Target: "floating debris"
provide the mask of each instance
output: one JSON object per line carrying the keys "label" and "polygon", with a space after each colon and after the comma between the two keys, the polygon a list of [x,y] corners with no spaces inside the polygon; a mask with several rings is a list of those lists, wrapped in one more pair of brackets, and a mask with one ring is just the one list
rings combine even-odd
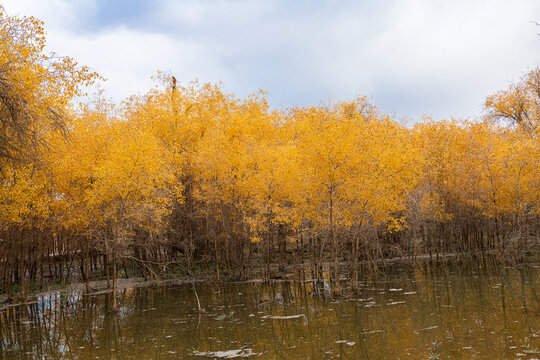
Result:
{"label": "floating debris", "polygon": [[375,298],[371,297],[368,297],[370,298],[365,298],[351,299],[351,301],[359,301],[357,302],[371,301]]}
{"label": "floating debris", "polygon": [[232,311],[228,314],[222,314],[215,317],[214,319],[218,321],[222,321],[229,317],[232,317],[235,313],[236,312]]}
{"label": "floating debris", "polygon": [[379,306],[381,306],[374,301],[370,301],[372,302],[365,303],[364,306],[365,307]]}
{"label": "floating debris", "polygon": [[334,342],[337,344],[345,344],[349,346],[354,346],[355,344],[355,342],[353,341],[343,340],[339,340]]}
{"label": "floating debris", "polygon": [[261,319],[274,319],[281,320],[292,319],[296,319],[301,318],[305,316],[304,314],[299,314],[299,315],[281,316],[272,316],[270,315],[262,316]]}
{"label": "floating debris", "polygon": [[234,358],[245,358],[253,356],[258,356],[264,353],[259,353],[253,352],[253,350],[249,348],[241,348],[239,349],[222,351],[208,352],[204,352],[194,351],[192,355],[211,358],[223,358],[227,359]]}
{"label": "floating debris", "polygon": [[433,326],[427,327],[422,329],[414,330],[415,333],[417,333],[421,331],[423,331],[435,329],[439,327],[435,325]]}

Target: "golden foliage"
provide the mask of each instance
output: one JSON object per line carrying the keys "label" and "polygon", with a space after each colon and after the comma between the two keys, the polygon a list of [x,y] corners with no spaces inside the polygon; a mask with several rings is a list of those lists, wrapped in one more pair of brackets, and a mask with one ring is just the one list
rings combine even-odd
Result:
{"label": "golden foliage", "polygon": [[[0,160],[19,158],[36,140],[48,144],[47,151],[25,165],[3,161],[0,188],[0,221],[2,228],[28,226],[65,230],[73,234],[89,234],[113,241],[114,246],[127,244],[137,230],[150,234],[172,234],[179,218],[188,219],[187,233],[193,247],[194,224],[203,238],[215,237],[246,243],[261,243],[277,232],[284,239],[305,231],[332,237],[336,248],[336,233],[349,234],[369,226],[377,234],[392,235],[426,223],[444,224],[458,216],[513,221],[540,214],[539,146],[538,137],[540,71],[531,71],[520,83],[487,99],[488,118],[484,121],[425,121],[410,128],[383,114],[363,97],[326,106],[313,106],[272,112],[262,91],[240,100],[216,85],[192,83],[182,86],[165,74],[158,75],[163,87],[129,99],[118,107],[100,97],[76,109],[70,101],[99,76],[70,59],[44,54],[45,40],[42,23],[33,18],[12,18],[0,12]],[[520,126],[508,127],[491,120],[505,118]]]}

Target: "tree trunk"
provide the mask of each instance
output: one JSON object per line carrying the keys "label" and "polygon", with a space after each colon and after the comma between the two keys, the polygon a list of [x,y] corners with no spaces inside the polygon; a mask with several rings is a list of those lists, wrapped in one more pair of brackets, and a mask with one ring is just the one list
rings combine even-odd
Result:
{"label": "tree trunk", "polygon": [[117,293],[116,295],[117,289],[117,284],[116,265],[116,261],[117,263],[115,244],[113,244],[113,254],[112,259],[113,263],[112,265],[113,277],[112,304],[112,311],[116,312],[117,310]]}

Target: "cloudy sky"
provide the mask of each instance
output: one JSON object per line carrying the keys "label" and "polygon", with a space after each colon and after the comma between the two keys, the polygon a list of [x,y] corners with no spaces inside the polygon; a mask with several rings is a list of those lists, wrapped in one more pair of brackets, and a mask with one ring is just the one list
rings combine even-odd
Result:
{"label": "cloudy sky", "polygon": [[540,28],[532,21],[540,21],[540,0],[390,0],[386,1],[302,0],[3,0],[2,4],[10,15],[31,15],[45,21],[49,49],[63,55],[68,55],[91,67],[108,79],[103,86],[110,97],[118,101],[134,93],[143,93],[154,84],[150,77],[158,70],[170,71],[181,81],[223,82],[227,91],[243,97],[261,88],[268,91],[270,103],[275,108],[313,104],[364,95],[383,110],[401,117],[418,118],[423,114],[431,114],[436,119],[480,115],[485,96],[505,87],[540,62]]}

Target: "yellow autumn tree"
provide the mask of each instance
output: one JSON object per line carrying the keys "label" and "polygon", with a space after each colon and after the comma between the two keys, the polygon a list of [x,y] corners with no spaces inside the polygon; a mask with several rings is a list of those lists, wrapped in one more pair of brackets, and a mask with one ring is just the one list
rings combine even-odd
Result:
{"label": "yellow autumn tree", "polygon": [[[231,261],[244,264],[244,248],[250,244],[250,234],[254,226],[253,219],[257,218],[258,205],[257,201],[259,164],[261,160],[258,156],[260,149],[266,149],[266,139],[271,139],[274,127],[267,114],[268,107],[264,98],[260,96],[255,96],[242,101],[230,97],[226,102],[214,125],[208,129],[207,136],[203,137],[195,160],[197,172],[198,189],[195,194],[200,201],[204,202],[211,213],[212,223],[218,228],[224,244],[226,268],[230,275]],[[214,251],[218,246],[218,239],[214,237]],[[246,269],[242,269],[241,276],[246,276]]]}
{"label": "yellow autumn tree", "polygon": [[110,141],[103,159],[93,168],[92,175],[93,179],[90,190],[87,195],[87,204],[95,221],[105,228],[105,251],[111,254],[113,267],[113,308],[116,308],[116,259],[128,245],[136,228],[142,228],[150,232],[159,232],[163,226],[163,222],[170,209],[170,200],[180,192],[179,184],[174,183],[174,176],[170,166],[166,161],[166,151],[153,135],[133,127],[128,123],[120,121],[111,123],[107,130]]}
{"label": "yellow autumn tree", "polygon": [[485,106],[488,117],[497,120],[504,120],[520,127],[525,131],[537,138],[540,130],[540,109],[538,105],[540,101],[540,68],[537,67],[529,72],[516,83],[510,85],[508,89],[500,91],[486,99]]}
{"label": "yellow autumn tree", "polygon": [[[415,184],[414,160],[416,155],[406,129],[378,114],[376,109],[367,103],[365,98],[360,98],[354,101],[337,103],[333,108],[318,107],[298,110],[295,114],[297,125],[298,164],[302,167],[299,181],[302,192],[299,197],[297,205],[302,214],[325,232],[327,241],[323,240],[320,251],[322,255],[325,243],[331,243],[334,279],[338,279],[338,263],[340,247],[339,237],[343,238],[347,231],[353,230],[355,238],[353,247],[355,263],[359,255],[360,234],[362,226],[384,224],[390,229],[398,230],[405,226],[405,221],[401,212],[404,207],[407,193]],[[382,251],[376,241],[374,248],[377,252]]]}
{"label": "yellow autumn tree", "polygon": [[44,53],[46,41],[42,22],[32,17],[11,17],[0,6],[0,160],[15,159],[20,160],[34,152],[45,131],[62,125],[62,119],[71,100],[74,96],[82,94],[84,86],[91,83],[99,77],[87,67],[80,66],[71,58]]}
{"label": "yellow autumn tree", "polygon": [[[0,5],[0,175],[2,198],[2,221],[4,241],[0,242],[0,252],[17,261],[18,266],[8,277],[24,283],[27,278],[35,278],[38,272],[42,282],[44,277],[43,260],[55,252],[48,250],[52,225],[56,220],[49,212],[49,205],[54,199],[51,179],[45,158],[50,154],[51,146],[48,142],[54,137],[56,132],[65,130],[67,117],[73,98],[78,95],[82,95],[85,87],[100,77],[86,67],[79,66],[73,59],[46,53],[45,48],[46,41],[42,22],[32,17],[14,17],[7,14]],[[26,287],[21,283],[23,297]],[[39,272],[34,270],[41,267]]]}
{"label": "yellow autumn tree", "polygon": [[49,178],[51,199],[50,208],[54,221],[49,224],[51,230],[67,233],[76,247],[83,254],[84,274],[87,290],[89,290],[89,282],[88,273],[90,253],[102,247],[104,237],[104,230],[92,208],[88,206],[89,195],[96,179],[94,173],[97,166],[103,162],[112,141],[112,136],[109,128],[115,111],[114,105],[99,95],[90,102],[71,112],[67,118],[65,131],[52,133],[48,139],[49,149],[45,158],[45,167]]}

